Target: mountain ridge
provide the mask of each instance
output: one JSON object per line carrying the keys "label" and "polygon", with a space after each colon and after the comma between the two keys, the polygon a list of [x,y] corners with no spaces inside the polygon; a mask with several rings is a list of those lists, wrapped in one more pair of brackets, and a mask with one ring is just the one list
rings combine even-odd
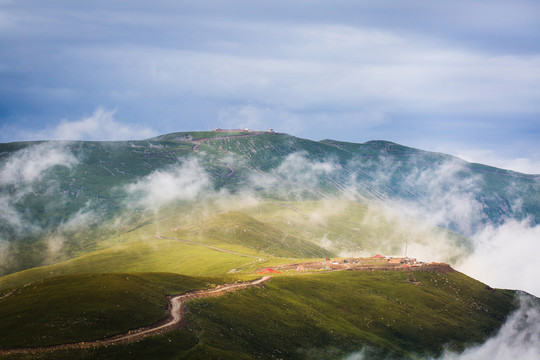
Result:
{"label": "mountain ridge", "polygon": [[[115,230],[105,224],[104,219],[143,218],[147,212],[176,203],[186,203],[215,194],[225,193],[289,201],[301,200],[348,199],[364,204],[382,203],[406,213],[420,214],[427,221],[435,221],[435,225],[469,236],[479,229],[491,224],[497,226],[510,219],[531,221],[533,225],[540,222],[540,177],[469,163],[450,155],[420,150],[381,140],[374,140],[359,144],[332,140],[313,141],[275,132],[234,130],[228,131],[176,132],[148,139],[110,142],[80,141],[44,141],[0,144],[0,197],[6,205],[6,211],[0,217],[0,238],[3,248],[11,249],[9,259],[23,258],[17,266],[5,265],[10,262],[4,260],[0,274],[51,263],[46,258],[50,249],[61,248],[65,260],[82,253],[98,239]],[[467,203],[471,213],[461,214],[453,202],[455,198]],[[161,194],[156,189],[161,186],[169,194]],[[78,226],[85,229],[84,233],[77,231]]]}

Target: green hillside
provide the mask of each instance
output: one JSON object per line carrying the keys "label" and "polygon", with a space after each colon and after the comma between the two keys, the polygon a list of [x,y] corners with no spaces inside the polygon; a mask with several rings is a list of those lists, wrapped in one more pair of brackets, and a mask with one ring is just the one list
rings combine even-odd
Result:
{"label": "green hillside", "polygon": [[[340,199],[370,207],[382,203],[397,209],[401,206],[419,208],[429,215],[452,205],[445,196],[460,197],[474,203],[475,212],[462,219],[460,213],[438,214],[438,225],[466,236],[488,223],[496,225],[507,219],[530,219],[535,223],[540,222],[540,181],[538,177],[465,162],[451,156],[414,149],[384,141],[372,141],[361,144],[346,143],[333,140],[313,141],[277,133],[234,131],[206,131],[169,134],[142,141],[94,142],[32,142],[0,144],[0,198],[6,207],[0,218],[1,255],[7,253],[0,263],[0,275],[66,260],[100,249],[100,244],[120,232],[132,231],[134,225],[148,220],[148,213],[169,206],[195,208],[202,199],[212,199],[228,194],[243,194],[277,202]],[[292,239],[303,241],[304,237],[287,230]],[[177,191],[181,187],[199,190],[184,194]],[[165,180],[176,183],[176,187],[166,185]]]}
{"label": "green hillside", "polygon": [[[36,355],[18,355],[4,358],[33,359],[99,358],[104,359],[132,358],[137,359],[224,359],[255,358],[270,359],[278,357],[290,359],[335,358],[364,349],[374,358],[396,357],[403,358],[439,354],[445,345],[457,351],[470,344],[484,340],[498,328],[515,305],[513,291],[493,290],[461,273],[415,272],[414,277],[422,286],[410,283],[410,275],[405,272],[367,272],[349,271],[311,275],[276,277],[263,287],[238,291],[221,297],[196,300],[189,303],[188,328],[149,338],[134,344],[82,350],[68,350]],[[190,288],[200,288],[223,280],[204,278],[191,278],[168,274],[119,274],[115,275],[85,275],[59,278],[37,283],[18,290],[1,300],[0,314],[2,331],[1,347],[27,346],[95,338],[138,325],[151,323],[164,314],[164,293],[182,292]],[[37,306],[31,299],[39,295],[40,302]]]}
{"label": "green hillside", "polygon": [[0,289],[19,286],[43,279],[72,274],[130,272],[167,272],[195,276],[212,276],[232,272],[244,274],[265,266],[288,263],[302,259],[321,259],[323,244],[327,256],[370,256],[380,252],[387,254],[402,254],[406,243],[412,250],[433,247],[433,242],[439,242],[439,248],[445,250],[443,260],[449,262],[469,251],[465,238],[444,229],[431,227],[406,218],[395,220],[387,219],[384,214],[354,202],[333,200],[323,201],[287,202],[265,201],[253,203],[245,203],[237,199],[226,202],[226,207],[232,210],[223,212],[221,206],[206,205],[200,213],[191,209],[172,207],[161,211],[158,217],[149,217],[134,225],[133,230],[106,238],[94,245],[94,250],[68,260],[46,266],[33,268],[0,277]]}
{"label": "green hillside", "polygon": [[[250,216],[238,211],[220,214],[198,224],[181,228],[170,235],[179,238],[194,239],[213,244],[225,243],[236,244],[255,250],[260,254],[266,255],[267,254],[284,257],[305,258],[321,257],[321,248],[312,243],[310,240],[297,237],[267,223],[262,222]],[[332,256],[331,252],[327,255]]]}
{"label": "green hillside", "polygon": [[0,278],[0,288],[18,287],[39,280],[59,276],[100,272],[101,273],[144,272],[171,272],[188,275],[217,275],[225,273],[231,269],[241,266],[247,263],[253,263],[255,259],[249,259],[239,256],[217,252],[201,247],[187,245],[177,242],[157,239],[152,243],[133,243],[126,246],[111,247],[105,250],[95,252],[64,262],[48,266],[30,269]]}
{"label": "green hillside", "polygon": [[[335,258],[368,257],[378,253],[397,256],[407,254],[425,261],[441,261],[455,264],[473,249],[469,236],[486,225],[496,226],[510,219],[540,222],[540,177],[468,163],[448,155],[423,151],[384,141],[358,144],[327,140],[317,142],[283,134],[234,130],[172,133],[141,141],[101,142],[33,142],[0,144],[0,344],[0,348],[46,345],[97,339],[154,323],[166,315],[166,295],[213,287],[217,284],[255,279],[261,269],[287,264],[296,264],[263,286],[235,292],[222,297],[196,300],[188,304],[187,327],[129,344],[94,349],[62,350],[50,353],[4,356],[10,359],[214,359],[338,358],[360,351],[368,358],[415,358],[439,355],[445,347],[457,351],[486,339],[498,329],[516,305],[513,291],[495,290],[458,272],[418,271],[328,271],[296,272],[297,264],[326,257]],[[468,212],[453,208],[466,201]]]}
{"label": "green hillside", "polygon": [[408,275],[404,272],[340,272],[306,277],[290,277],[273,279],[263,290],[254,289],[231,294],[228,299],[215,299],[191,304],[192,318],[205,330],[200,353],[219,354],[243,353],[253,358],[260,356],[264,358],[280,357],[287,358],[331,358],[338,357],[365,347],[374,349],[374,353],[389,354],[400,357],[417,354],[438,354],[447,343],[458,351],[468,344],[481,341],[498,328],[500,322],[513,308],[513,293],[509,291],[490,292],[485,285],[458,273],[418,272],[414,275],[424,286],[416,286],[408,283]]}
{"label": "green hillside", "polygon": [[167,302],[164,295],[208,287],[223,280],[216,278],[196,278],[173,274],[161,273],[142,273],[120,274],[95,274],[75,275],[36,282],[23,287],[6,291],[1,294],[0,327],[0,348],[49,345],[96,339],[117,334],[144,325],[151,324],[165,317]]}

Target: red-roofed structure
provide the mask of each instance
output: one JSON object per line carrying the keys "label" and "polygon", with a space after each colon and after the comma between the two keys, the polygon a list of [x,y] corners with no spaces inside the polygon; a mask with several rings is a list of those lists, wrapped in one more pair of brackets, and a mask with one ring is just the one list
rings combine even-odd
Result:
{"label": "red-roofed structure", "polygon": [[386,257],[379,254],[376,255],[371,258],[376,259],[383,259]]}
{"label": "red-roofed structure", "polygon": [[282,272],[280,272],[271,268],[268,268],[264,270],[257,273],[258,274],[270,274],[268,273],[282,274]]}

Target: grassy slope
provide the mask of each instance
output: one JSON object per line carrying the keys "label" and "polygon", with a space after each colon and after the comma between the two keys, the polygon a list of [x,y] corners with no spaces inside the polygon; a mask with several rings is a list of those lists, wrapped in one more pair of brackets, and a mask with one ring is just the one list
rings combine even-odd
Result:
{"label": "grassy slope", "polygon": [[[383,211],[350,201],[338,200],[328,200],[324,201],[284,201],[276,202],[268,201],[249,208],[242,209],[243,212],[278,229],[292,236],[310,241],[319,246],[325,241],[326,250],[330,249],[334,253],[343,256],[350,256],[359,252],[365,256],[373,255],[378,252],[389,254],[401,254],[405,245],[415,243],[427,245],[436,241],[445,242],[452,245],[456,253],[464,253],[468,251],[466,238],[448,230],[427,225],[401,216],[389,217]],[[450,255],[443,261],[450,262],[454,260]]]}
{"label": "grassy slope", "polygon": [[41,281],[3,294],[5,297],[0,300],[0,347],[20,347],[44,345],[91,340],[124,332],[130,329],[153,323],[165,317],[167,304],[165,294],[180,293],[190,290],[208,287],[211,283],[220,282],[219,278],[194,278],[175,274],[159,273],[139,273],[137,274],[98,274],[74,275]]}
{"label": "grassy slope", "polygon": [[513,291],[491,291],[482,284],[460,273],[447,274],[423,272],[415,272],[416,279],[425,283],[422,287],[409,284],[406,272],[337,272],[324,274],[274,278],[262,288],[254,288],[229,294],[223,297],[198,300],[189,303],[190,313],[188,317],[190,328],[150,338],[136,344],[89,350],[74,350],[34,356],[15,356],[11,358],[32,359],[96,358],[105,359],[163,359],[184,358],[188,359],[299,358],[337,358],[366,347],[370,359],[389,355],[401,358],[421,354],[437,354],[448,342],[453,349],[460,349],[469,343],[482,341],[500,325],[505,317],[514,308]]}
{"label": "grassy slope", "polygon": [[30,269],[0,278],[0,289],[23,286],[25,284],[47,278],[71,274],[83,274],[97,272],[105,273],[128,272],[168,272],[194,276],[211,275],[218,275],[223,274],[234,268],[248,268],[252,269],[275,263],[277,260],[260,261],[250,258],[224,253],[199,246],[186,244],[176,241],[155,239],[151,242],[137,242],[113,247],[95,252],[64,262],[39,268]]}
{"label": "grassy slope", "polygon": [[264,256],[264,254],[270,254],[275,256],[290,257],[300,257],[304,258],[321,256],[321,248],[312,243],[309,238],[295,236],[280,228],[273,226],[267,222],[260,221],[240,211],[234,211],[219,214],[209,218],[202,222],[189,226],[184,227],[166,236],[171,236],[177,238],[198,240],[206,243],[215,244],[238,244],[245,248],[253,249]]}
{"label": "grassy slope", "polygon": [[446,274],[422,272],[415,275],[424,284],[423,288],[407,283],[408,275],[403,272],[341,272],[305,277],[276,278],[263,289],[252,289],[244,292],[231,294],[228,299],[211,299],[190,304],[193,321],[204,329],[202,336],[203,350],[218,353],[236,352],[265,357],[304,358],[307,354],[328,356],[328,352],[344,353],[368,346],[380,348],[402,357],[408,353],[439,352],[445,343],[452,342],[457,349],[470,342],[480,341],[497,328],[512,308],[513,293],[508,291],[491,292],[482,284],[459,273]]}
{"label": "grassy slope", "polygon": [[[100,249],[73,259],[48,266],[29,269],[0,278],[0,289],[19,286],[41,279],[64,275],[98,272],[169,272],[195,276],[224,274],[233,269],[248,272],[254,269],[275,264],[291,262],[290,258],[313,258],[322,256],[321,244],[324,239],[328,257],[341,253],[350,256],[360,249],[364,255],[373,255],[376,251],[388,254],[400,253],[406,241],[422,243],[440,237],[460,246],[460,238],[445,230],[414,226],[404,227],[385,218],[382,214],[374,216],[377,212],[357,203],[343,201],[261,202],[254,205],[245,205],[234,201],[226,206],[236,211],[221,212],[220,208],[205,208],[200,214],[177,207],[171,207],[154,219],[148,219],[149,224],[136,227],[133,231],[117,235],[96,245]],[[156,233],[168,238],[177,238],[200,242],[238,253],[265,258],[261,263],[253,258],[224,253],[197,245],[188,244],[173,240],[156,239]],[[369,212],[377,221],[363,222]],[[171,231],[180,224],[184,224],[178,231]],[[182,217],[186,210],[190,216]]]}

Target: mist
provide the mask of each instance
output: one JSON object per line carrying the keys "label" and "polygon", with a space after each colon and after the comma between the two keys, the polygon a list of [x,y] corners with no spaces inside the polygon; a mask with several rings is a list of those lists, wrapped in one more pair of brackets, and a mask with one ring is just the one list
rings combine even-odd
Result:
{"label": "mist", "polygon": [[[180,204],[189,205],[184,212],[178,213],[178,225],[219,212],[253,206],[269,197],[292,201],[323,200],[315,204],[303,215],[308,226],[323,228],[333,219],[347,211],[346,201],[358,201],[367,207],[357,226],[373,229],[366,239],[374,249],[388,255],[401,255],[406,244],[409,255],[420,260],[448,262],[458,270],[493,287],[519,289],[540,296],[540,286],[535,278],[540,268],[534,257],[540,252],[540,228],[531,218],[517,219],[511,217],[511,211],[522,211],[522,201],[518,195],[519,185],[510,182],[506,189],[512,196],[500,206],[510,214],[500,222],[492,222],[485,213],[486,205],[476,194],[481,193],[486,180],[481,173],[473,173],[463,161],[451,158],[428,165],[417,159],[408,159],[405,168],[403,161],[354,159],[343,165],[330,157],[314,159],[304,151],[288,154],[277,166],[267,172],[253,170],[245,159],[231,154],[207,160],[204,154],[178,160],[171,165],[155,170],[124,185],[109,190],[121,199],[122,213],[110,221],[113,226],[121,226],[123,217],[139,212],[157,215],[162,209]],[[12,154],[0,168],[0,184],[5,190],[0,195],[4,208],[0,215],[0,219],[21,234],[43,230],[35,223],[28,221],[20,210],[26,196],[36,196],[57,186],[53,177],[45,176],[56,167],[70,169],[79,164],[78,158],[69,150],[67,143],[51,142],[33,145]],[[47,230],[44,237],[48,257],[51,261],[62,256],[71,234],[103,221],[102,214],[96,210],[96,204],[89,202],[52,229]],[[215,165],[235,169],[229,174],[248,174],[240,191],[230,191],[227,184],[218,188],[212,170]],[[9,239],[0,237],[0,259],[5,264],[12,260],[9,255],[11,246]],[[312,240],[320,245],[323,237],[327,248],[332,248],[335,243],[326,233]],[[467,236],[460,236],[443,229],[454,229]],[[333,248],[341,255],[351,255],[338,248]],[[391,186],[397,182],[401,186],[396,190]],[[47,186],[39,187],[41,181]]]}
{"label": "mist", "polygon": [[209,175],[197,159],[193,158],[180,163],[167,169],[157,170],[133,183],[128,185],[123,189],[128,195],[126,202],[127,207],[135,207],[156,212],[161,208],[166,205],[176,201],[193,201],[205,193],[213,189],[213,185]]}
{"label": "mist", "polygon": [[[523,206],[524,198],[523,186],[516,182],[512,176],[501,173],[498,178],[506,184],[499,187],[505,194],[491,194],[485,190],[489,185],[486,172],[476,171],[465,162],[457,158],[447,157],[429,163],[420,157],[416,157],[391,161],[384,157],[379,161],[356,159],[352,160],[350,166],[357,171],[348,187],[361,198],[366,189],[365,180],[357,174],[369,173],[369,191],[378,195],[376,199],[363,200],[368,206],[368,211],[364,224],[387,222],[395,224],[395,228],[403,230],[381,239],[381,250],[388,249],[388,242],[396,241],[409,244],[409,255],[428,261],[447,261],[458,270],[493,287],[521,289],[540,297],[540,285],[535,279],[540,267],[534,256],[540,252],[540,228],[526,213]],[[418,242],[418,233],[437,227],[449,229],[463,235],[460,241],[443,233],[433,233],[429,241]],[[398,183],[397,196],[391,194],[392,184]],[[488,216],[489,211],[499,213],[498,217]]]}
{"label": "mist", "polygon": [[[379,191],[377,199],[368,201],[369,207],[364,223],[392,222],[398,229],[408,229],[409,239],[392,239],[409,243],[408,255],[427,261],[442,261],[450,263],[454,268],[494,288],[518,289],[540,297],[540,285],[538,278],[540,267],[537,257],[540,252],[540,228],[531,217],[526,216],[523,206],[523,190],[517,182],[505,179],[505,200],[498,194],[494,194],[497,210],[504,214],[495,220],[488,218],[486,200],[477,196],[486,184],[486,179],[481,172],[472,172],[465,162],[457,159],[444,160],[433,168],[416,162],[412,172],[400,174],[403,168],[400,162],[392,162],[382,159],[376,172],[370,172],[372,182]],[[508,318],[497,334],[481,345],[469,348],[462,353],[445,352],[438,360],[470,359],[490,360],[507,359],[540,359],[540,307],[537,300],[528,295],[520,295],[520,308]],[[446,236],[432,236],[428,242],[419,243],[416,231],[433,226],[453,229],[466,236],[466,244],[453,241]],[[401,182],[401,189],[415,196],[398,198],[386,196],[385,191],[397,177]],[[364,350],[347,356],[346,360],[369,359],[368,351]],[[361,197],[366,184],[352,182],[351,186]],[[381,240],[381,249],[387,249],[391,236]],[[368,161],[356,166],[367,168],[372,165]],[[403,237],[403,232],[397,232],[396,236]]]}
{"label": "mist", "polygon": [[301,200],[309,198],[317,198],[326,195],[320,190],[327,179],[338,172],[340,166],[329,159],[321,161],[309,159],[307,152],[295,152],[286,156],[278,166],[267,173],[255,173],[250,177],[250,181],[255,188],[262,188],[266,195],[276,195],[280,198],[291,200]]}
{"label": "mist", "polygon": [[484,211],[485,206],[474,196],[481,192],[484,181],[481,175],[471,172],[464,161],[449,157],[443,160],[438,159],[434,160],[425,159],[421,156],[402,159],[391,159],[381,156],[376,160],[352,159],[348,164],[354,171],[348,185],[361,199],[365,198],[371,202],[379,202],[389,209],[393,208],[399,211],[403,216],[420,220],[433,226],[438,226],[454,230],[466,235],[474,234],[486,218]]}
{"label": "mist", "polygon": [[373,201],[368,204],[366,213],[361,223],[363,227],[374,229],[372,240],[377,242],[380,253],[396,256],[404,256],[406,246],[407,248],[407,255],[427,262],[440,262],[453,263],[469,254],[471,249],[465,241],[466,238],[457,235],[421,218],[417,218],[405,215],[401,206],[397,205],[391,205],[385,202],[377,202]]}
{"label": "mist", "polygon": [[[441,356],[437,357],[430,357],[429,360],[506,360],[510,359],[531,360],[536,360],[540,358],[540,302],[531,296],[524,293],[519,294],[519,308],[513,313],[508,318],[495,335],[483,343],[470,347],[459,353],[445,350]],[[365,348],[357,352],[345,356],[342,360],[366,360],[371,359],[371,349]],[[411,359],[423,358],[425,357],[414,354],[406,358]]]}
{"label": "mist", "polygon": [[506,321],[497,334],[481,345],[470,347],[460,354],[447,351],[437,360],[505,360],[509,359],[532,360],[540,359],[540,304],[537,299],[525,294],[521,294],[519,299],[520,303],[519,307]]}
{"label": "mist", "polygon": [[472,237],[473,247],[473,252],[455,265],[457,269],[493,287],[524,290],[540,298],[540,283],[537,278],[540,273],[540,262],[538,262],[538,254],[540,254],[540,226],[534,226],[530,220],[519,221],[509,220],[499,227],[490,225],[477,233]]}
{"label": "mist", "polygon": [[65,254],[65,245],[69,242],[76,242],[75,238],[73,235],[84,232],[91,226],[100,222],[103,215],[95,211],[90,201],[86,206],[80,209],[66,220],[59,224],[56,228],[49,230],[45,238],[47,250],[47,256],[45,260],[46,263],[50,263],[58,259],[62,259]]}
{"label": "mist", "polygon": [[68,143],[60,142],[48,142],[30,146],[11,154],[0,168],[0,187],[4,190],[0,195],[0,199],[4,209],[0,214],[0,220],[10,228],[20,235],[24,232],[40,230],[36,222],[31,222],[24,217],[24,211],[19,210],[24,207],[24,198],[29,195],[37,197],[41,194],[49,192],[58,185],[54,180],[48,179],[46,184],[40,184],[44,179],[47,173],[56,167],[72,167],[79,162],[67,147]]}

